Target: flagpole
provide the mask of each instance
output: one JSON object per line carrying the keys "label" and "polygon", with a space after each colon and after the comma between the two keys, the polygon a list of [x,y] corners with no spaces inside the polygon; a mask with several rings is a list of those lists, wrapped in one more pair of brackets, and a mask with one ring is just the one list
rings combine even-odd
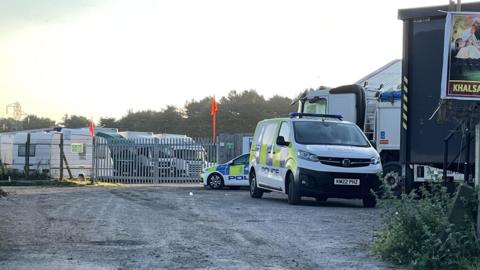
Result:
{"label": "flagpole", "polygon": [[212,125],[212,139],[214,145],[216,142],[216,118],[217,106],[215,98],[215,94],[212,99],[211,107]]}
{"label": "flagpole", "polygon": [[92,161],[91,174],[90,181],[92,185],[94,184],[96,176],[95,174],[96,172],[96,147],[95,136],[94,127],[93,118],[90,119],[89,128],[89,134],[92,140]]}
{"label": "flagpole", "polygon": [[212,118],[213,124],[213,142],[215,145],[216,141],[216,113],[214,113],[213,117],[212,115],[213,120]]}

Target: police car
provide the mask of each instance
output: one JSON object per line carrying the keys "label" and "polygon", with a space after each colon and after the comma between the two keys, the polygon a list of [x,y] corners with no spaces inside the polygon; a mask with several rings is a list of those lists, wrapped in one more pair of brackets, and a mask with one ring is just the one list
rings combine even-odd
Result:
{"label": "police car", "polygon": [[324,201],[330,198],[354,198],[363,199],[364,207],[376,207],[376,197],[370,192],[379,190],[380,182],[378,176],[382,170],[379,155],[363,133],[354,123],[340,120],[342,116],[300,113],[291,113],[291,118],[270,119],[259,122],[256,128],[252,143],[249,168],[250,194],[252,198],[261,198],[264,192],[275,191],[287,194],[289,204],[296,204],[300,201],[302,196],[313,197],[320,201]]}
{"label": "police car", "polygon": [[201,176],[204,184],[204,186],[208,186],[213,189],[220,189],[226,186],[233,188],[238,188],[241,186],[249,186],[248,175],[248,170],[249,154],[245,154],[237,157],[226,163],[211,167],[204,170]]}

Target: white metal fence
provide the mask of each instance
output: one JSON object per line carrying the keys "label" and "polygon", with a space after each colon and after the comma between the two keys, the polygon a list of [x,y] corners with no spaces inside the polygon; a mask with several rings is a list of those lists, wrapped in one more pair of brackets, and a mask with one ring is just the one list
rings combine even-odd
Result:
{"label": "white metal fence", "polygon": [[93,153],[93,176],[96,181],[120,183],[199,183],[201,180],[200,175],[202,170],[215,164],[217,160],[217,148],[211,139],[205,138],[194,139],[186,137],[170,138],[142,138],[128,139],[96,137],[94,140]]}

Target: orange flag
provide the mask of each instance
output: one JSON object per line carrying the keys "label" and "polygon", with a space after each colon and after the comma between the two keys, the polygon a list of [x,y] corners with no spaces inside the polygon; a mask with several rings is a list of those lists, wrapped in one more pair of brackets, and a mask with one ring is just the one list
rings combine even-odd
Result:
{"label": "orange flag", "polygon": [[94,131],[94,126],[93,119],[90,119],[89,130],[90,137],[91,137],[93,138],[95,134]]}
{"label": "orange flag", "polygon": [[213,143],[216,143],[216,122],[217,104],[215,98],[215,96],[214,95],[212,100],[211,107],[212,124],[213,130],[212,128],[213,135],[212,133]]}

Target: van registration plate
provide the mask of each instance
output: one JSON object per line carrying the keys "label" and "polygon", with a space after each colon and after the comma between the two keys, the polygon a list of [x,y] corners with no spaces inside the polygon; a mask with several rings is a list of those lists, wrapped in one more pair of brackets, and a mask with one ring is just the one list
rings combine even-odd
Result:
{"label": "van registration plate", "polygon": [[335,178],[334,180],[334,184],[337,185],[350,185],[359,186],[360,184],[360,179],[355,179],[339,178]]}

